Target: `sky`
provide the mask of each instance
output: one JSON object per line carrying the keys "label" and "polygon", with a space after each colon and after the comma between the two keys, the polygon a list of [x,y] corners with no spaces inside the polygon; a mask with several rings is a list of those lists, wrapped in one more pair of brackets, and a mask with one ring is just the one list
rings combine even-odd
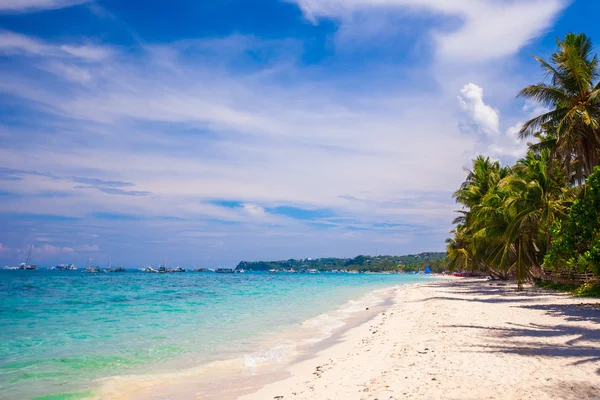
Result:
{"label": "sky", "polygon": [[135,267],[162,262],[201,267],[234,267],[239,261],[318,257],[352,257],[359,254],[403,254],[444,250],[457,206],[452,198],[473,158],[480,153],[510,164],[523,155],[526,147],[516,136],[522,123],[545,110],[516,96],[521,88],[545,79],[532,54],[547,58],[555,49],[555,39],[569,32],[585,32],[600,44],[599,2],[592,0],[172,0],[168,2],[152,0],[0,0],[0,265],[22,263],[31,244],[34,264],[50,266],[57,263],[112,263]]}

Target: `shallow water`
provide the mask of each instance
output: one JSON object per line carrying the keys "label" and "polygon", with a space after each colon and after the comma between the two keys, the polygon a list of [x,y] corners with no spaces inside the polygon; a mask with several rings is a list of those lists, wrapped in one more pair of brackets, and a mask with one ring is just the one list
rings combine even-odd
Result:
{"label": "shallow water", "polygon": [[63,399],[86,398],[98,385],[96,379],[133,374],[150,376],[198,366],[221,360],[243,359],[245,368],[253,368],[258,364],[288,356],[289,348],[276,342],[281,335],[303,329],[317,341],[342,324],[340,314],[324,313],[344,306],[347,313],[364,306],[348,302],[378,288],[421,281],[428,277],[409,275],[331,274],[273,274],[261,273],[227,274],[202,273],[154,274],[135,272],[108,274],[87,274],[77,271],[0,271],[0,399],[32,398]]}

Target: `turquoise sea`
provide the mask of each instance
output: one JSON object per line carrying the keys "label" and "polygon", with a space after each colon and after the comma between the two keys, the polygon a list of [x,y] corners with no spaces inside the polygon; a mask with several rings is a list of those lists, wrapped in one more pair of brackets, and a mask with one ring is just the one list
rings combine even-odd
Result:
{"label": "turquoise sea", "polygon": [[149,274],[136,271],[122,273],[88,274],[77,271],[0,271],[0,399],[74,399],[94,396],[102,386],[118,387],[118,377],[135,376],[149,384],[154,377],[175,372],[189,371],[226,360],[241,360],[229,365],[247,375],[262,363],[277,361],[289,356],[291,340],[317,341],[326,337],[343,324],[344,317],[379,299],[369,293],[376,289],[421,281],[430,278],[416,275],[394,275],[329,273],[313,274],[273,274],[253,272],[242,274],[197,273]]}

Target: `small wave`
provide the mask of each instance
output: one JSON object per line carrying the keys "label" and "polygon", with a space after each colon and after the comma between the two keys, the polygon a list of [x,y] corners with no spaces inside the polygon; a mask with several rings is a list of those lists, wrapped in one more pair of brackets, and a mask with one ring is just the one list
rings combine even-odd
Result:
{"label": "small wave", "polygon": [[375,290],[356,300],[349,301],[337,309],[305,320],[300,324],[300,328],[290,329],[286,332],[279,332],[254,344],[261,350],[225,360],[211,362],[195,367],[184,369],[177,372],[142,375],[116,376],[99,380],[99,386],[92,398],[118,400],[127,399],[165,398],[176,393],[195,393],[200,398],[205,390],[219,390],[219,382],[229,382],[228,386],[238,379],[249,379],[279,368],[297,358],[309,346],[327,339],[344,327],[349,319],[367,309],[384,303],[396,287],[391,288]]}
{"label": "small wave", "polygon": [[284,361],[291,358],[296,346],[292,343],[285,343],[287,344],[282,344],[248,355],[244,356],[244,363],[246,368],[246,372],[252,373],[256,373],[256,369],[261,366],[267,364],[283,362]]}

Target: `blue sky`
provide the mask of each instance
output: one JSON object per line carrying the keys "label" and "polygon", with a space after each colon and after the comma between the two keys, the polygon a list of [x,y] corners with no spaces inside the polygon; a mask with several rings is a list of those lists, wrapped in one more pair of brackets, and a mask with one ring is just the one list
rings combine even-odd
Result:
{"label": "blue sky", "polygon": [[515,136],[521,123],[544,110],[515,97],[521,87],[544,79],[530,54],[546,57],[554,50],[555,37],[572,31],[585,33],[600,42],[600,29],[595,21],[600,5],[593,0],[272,0],[170,1],[0,0],[0,264],[17,264],[30,243],[34,245],[34,261],[45,266],[64,261],[83,264],[90,254],[95,263],[115,262],[134,267],[166,259],[168,263],[203,266],[234,266],[240,260],[411,253],[443,250],[456,206],[451,198],[473,156],[482,153],[512,163],[525,149]]}

